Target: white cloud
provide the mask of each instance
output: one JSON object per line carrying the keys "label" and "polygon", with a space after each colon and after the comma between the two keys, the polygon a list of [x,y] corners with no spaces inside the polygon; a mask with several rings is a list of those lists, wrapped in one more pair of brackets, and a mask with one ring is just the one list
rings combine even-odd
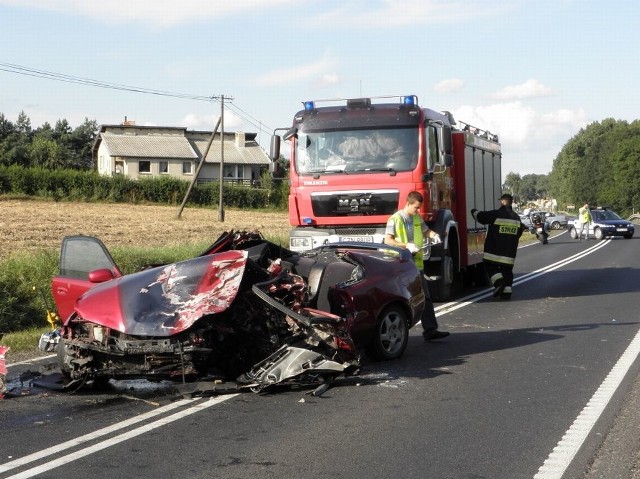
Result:
{"label": "white cloud", "polygon": [[331,72],[335,67],[336,61],[328,52],[323,57],[312,63],[294,66],[289,68],[273,71],[266,74],[253,80],[253,83],[260,86],[269,86],[286,85],[296,83],[307,80],[315,80],[319,85],[323,86],[338,83],[338,74]]}
{"label": "white cloud", "polygon": [[0,5],[6,5],[14,7],[53,11],[74,15],[80,14],[98,21],[115,24],[133,22],[159,28],[165,28],[194,21],[198,22],[221,18],[243,12],[269,9],[289,3],[294,4],[294,0],[236,0],[232,1],[186,0],[177,1],[173,0],[103,0],[99,1],[87,0],[0,0]]}
{"label": "white cloud", "polygon": [[449,93],[456,92],[463,88],[465,84],[463,80],[456,78],[447,79],[440,82],[434,85],[433,90],[439,93]]}
{"label": "white cloud", "polygon": [[468,1],[458,0],[449,0],[445,2],[441,0],[375,0],[348,1],[340,7],[315,16],[311,19],[315,25],[325,28],[329,25],[342,27],[347,25],[351,28],[356,28],[360,25],[367,28],[376,27],[390,28],[400,26],[458,22],[470,20],[477,20],[483,17],[494,16],[500,13],[513,8],[513,2],[502,2],[490,0],[485,0],[480,8],[472,8]]}
{"label": "white cloud", "polygon": [[323,75],[318,83],[318,87],[323,87],[338,84],[340,81],[339,76],[335,73],[328,73]]}
{"label": "white cloud", "polygon": [[562,109],[544,113],[539,112],[518,101],[481,106],[464,106],[452,111],[454,118],[498,135],[502,146],[503,158],[502,172],[504,177],[508,172],[546,174],[551,171],[554,159],[568,140],[587,124],[587,115],[583,109],[572,110]]}
{"label": "white cloud", "polygon": [[546,86],[537,80],[535,79],[529,79],[523,83],[515,85],[508,85],[490,96],[494,99],[501,100],[514,100],[538,97],[551,96],[553,93],[552,89]]}

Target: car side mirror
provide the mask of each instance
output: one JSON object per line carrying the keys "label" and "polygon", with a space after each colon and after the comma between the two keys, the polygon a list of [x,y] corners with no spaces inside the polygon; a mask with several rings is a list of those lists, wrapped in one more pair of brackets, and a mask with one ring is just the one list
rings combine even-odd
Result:
{"label": "car side mirror", "polygon": [[100,283],[112,280],[115,276],[111,270],[107,268],[97,269],[89,272],[88,278],[90,282],[95,283]]}

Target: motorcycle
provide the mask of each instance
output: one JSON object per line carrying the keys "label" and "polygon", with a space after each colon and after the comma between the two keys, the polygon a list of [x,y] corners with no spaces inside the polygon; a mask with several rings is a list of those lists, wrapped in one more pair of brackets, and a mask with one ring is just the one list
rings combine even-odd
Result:
{"label": "motorcycle", "polygon": [[[299,255],[267,241],[257,232],[225,233],[209,248],[198,257],[172,264],[152,267],[123,276],[98,239],[84,236],[68,237],[62,242],[61,273],[53,279],[52,285],[59,316],[65,319],[60,328],[41,337],[39,349],[56,352],[60,369],[70,382],[66,389],[79,388],[89,382],[99,384],[114,379],[170,380],[182,383],[213,380],[234,380],[238,387],[258,392],[275,385],[324,385],[341,375],[353,374],[360,368],[360,354],[351,335],[365,339],[374,351],[397,358],[404,350],[409,329],[419,318],[424,304],[415,297],[420,287],[419,271],[407,257],[395,258],[400,277],[409,273],[408,279],[397,283],[415,285],[401,299],[407,302],[414,297],[411,321],[385,307],[378,323],[374,313],[361,314],[354,305],[362,300],[347,293],[349,285],[356,286],[371,305],[376,303],[364,288],[367,277],[375,272],[376,254],[382,271],[388,273],[393,256],[383,252],[365,254],[333,245],[311,255]],[[364,321],[372,321],[381,334],[368,338],[376,330]],[[383,292],[379,298],[395,298],[388,292]],[[87,259],[86,269],[82,264],[81,256]]]}
{"label": "motorcycle", "polygon": [[529,228],[529,232],[535,235],[538,240],[543,244],[548,244],[549,230],[550,228],[547,222],[544,221],[541,215],[536,213],[530,217],[531,225]]}
{"label": "motorcycle", "polygon": [[[0,399],[4,398],[6,391],[6,384],[7,386],[6,378],[8,373],[5,361],[5,354],[11,349],[7,346],[0,346]],[[4,334],[0,333],[0,341],[2,338]]]}

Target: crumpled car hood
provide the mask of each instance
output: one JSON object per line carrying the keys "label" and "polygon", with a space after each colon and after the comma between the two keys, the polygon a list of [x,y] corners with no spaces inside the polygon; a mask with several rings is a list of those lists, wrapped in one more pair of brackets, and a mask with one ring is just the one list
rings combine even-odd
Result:
{"label": "crumpled car hood", "polygon": [[96,286],[88,291],[77,300],[75,310],[82,319],[132,335],[167,337],[188,329],[196,321],[206,315],[219,313],[229,308],[237,294],[247,261],[247,252],[233,250],[211,255],[202,256],[124,276]]}

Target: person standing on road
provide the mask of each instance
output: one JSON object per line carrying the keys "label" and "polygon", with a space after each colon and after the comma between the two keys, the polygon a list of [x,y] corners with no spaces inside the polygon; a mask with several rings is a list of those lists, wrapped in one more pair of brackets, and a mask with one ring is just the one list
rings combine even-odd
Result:
{"label": "person standing on road", "polygon": [[414,261],[421,274],[422,286],[425,297],[425,306],[421,321],[423,329],[423,337],[426,341],[440,339],[449,336],[450,332],[439,331],[434,309],[430,295],[427,281],[424,275],[424,265],[422,248],[424,244],[424,237],[429,238],[437,242],[441,241],[440,236],[428,227],[418,212],[423,202],[423,197],[418,191],[411,191],[407,196],[404,208],[393,214],[386,223],[384,243],[388,245],[406,249],[412,253]]}
{"label": "person standing on road", "polygon": [[500,199],[500,209],[485,211],[479,211],[475,208],[471,210],[471,214],[477,222],[488,226],[487,235],[484,245],[483,262],[488,275],[494,288],[493,296],[506,300],[511,298],[513,283],[513,271],[519,240],[525,227],[522,223],[518,214],[512,210],[513,197],[508,194],[503,194]]}
{"label": "person standing on road", "polygon": [[582,235],[582,231],[585,230],[585,240],[589,240],[589,226],[592,220],[590,210],[589,204],[585,203],[583,207],[579,208],[578,215],[578,228],[576,228],[578,233],[577,238],[580,242]]}

